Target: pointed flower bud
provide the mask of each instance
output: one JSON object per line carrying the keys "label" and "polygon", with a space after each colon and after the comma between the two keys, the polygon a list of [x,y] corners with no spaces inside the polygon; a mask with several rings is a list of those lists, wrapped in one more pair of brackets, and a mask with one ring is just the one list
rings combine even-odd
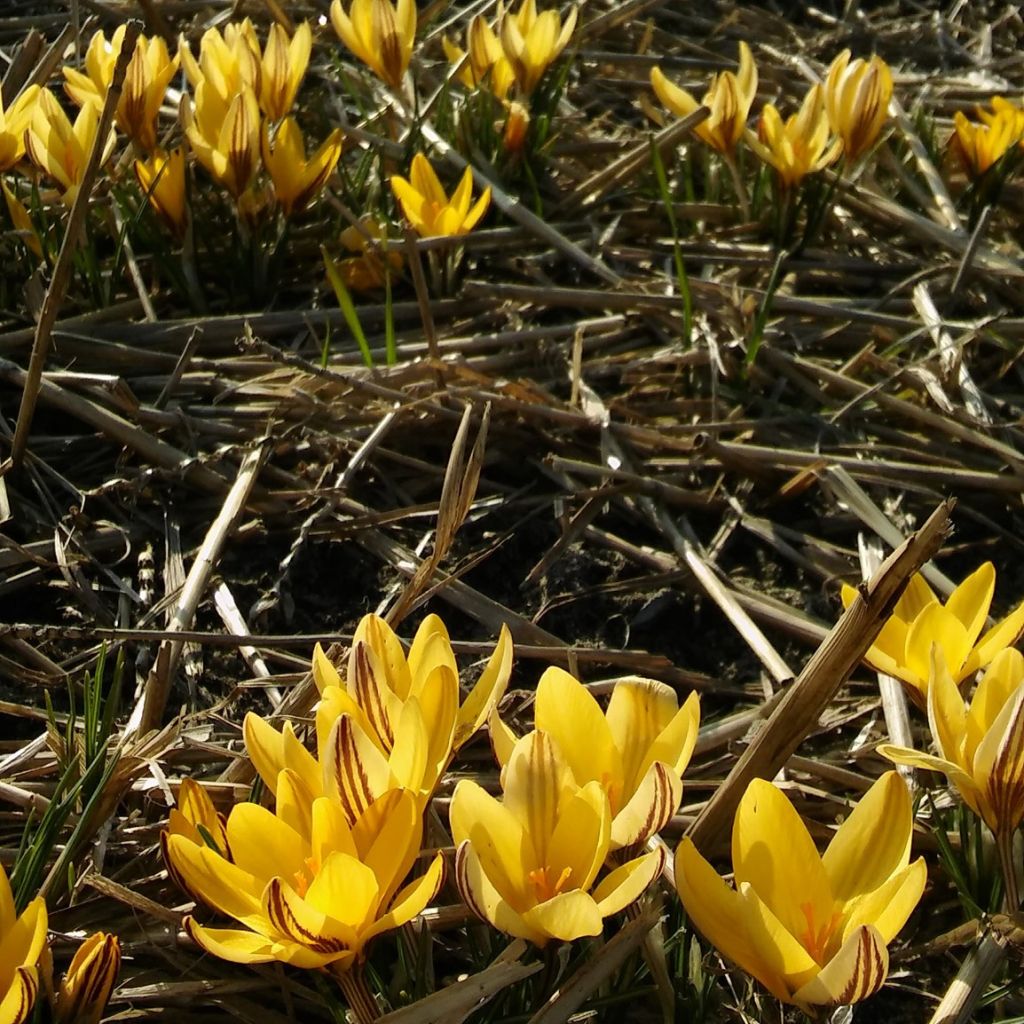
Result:
{"label": "pointed flower bud", "polygon": [[55,1024],[99,1024],[111,995],[120,969],[121,953],[119,940],[115,935],[99,932],[90,936],[79,946],[60,986],[56,1003]]}

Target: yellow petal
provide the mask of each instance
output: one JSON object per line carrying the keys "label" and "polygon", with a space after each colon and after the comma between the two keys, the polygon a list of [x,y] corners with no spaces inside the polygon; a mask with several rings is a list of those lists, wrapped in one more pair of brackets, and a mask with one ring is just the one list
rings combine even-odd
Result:
{"label": "yellow petal", "polygon": [[792,1001],[803,1007],[846,1005],[866,999],[880,989],[884,983],[888,972],[888,953],[884,942],[875,929],[868,925],[851,934],[840,950],[817,976],[795,992]]}
{"label": "yellow petal", "polygon": [[791,935],[800,936],[807,928],[808,910],[813,921],[828,921],[833,911],[833,900],[827,876],[816,848],[800,816],[782,791],[765,780],[753,779],[742,797],[734,821],[732,839],[732,857],[737,887],[747,882]]}
{"label": "yellow petal", "polygon": [[935,594],[922,575],[918,573],[912,576],[894,607],[894,614],[909,624],[928,606],[939,603]]}
{"label": "yellow petal", "polygon": [[264,883],[275,875],[290,878],[305,870],[305,846],[301,836],[265,807],[250,803],[242,803],[235,806],[228,817],[227,834],[235,865],[241,870]]}
{"label": "yellow petal", "polygon": [[[371,614],[363,617],[358,624],[353,643],[363,640],[370,646],[382,664],[389,689],[402,701],[408,696],[411,686],[411,675],[405,652],[400,640],[385,620],[376,615]],[[352,684],[350,671],[350,689]]]}
{"label": "yellow petal", "polygon": [[456,750],[483,725],[506,691],[513,663],[513,644],[511,634],[507,626],[503,624],[494,650],[484,670],[476,683],[459,708],[453,745]]}
{"label": "yellow petal", "polygon": [[971,650],[971,641],[963,624],[943,606],[936,604],[927,607],[913,622],[908,631],[906,652],[904,660],[908,670],[925,683],[929,678],[931,649],[933,644],[939,644],[950,672],[957,680],[961,678],[960,672]]}
{"label": "yellow petal", "polygon": [[896,873],[882,885],[855,901],[849,909],[843,932],[844,942],[854,930],[864,925],[870,925],[876,929],[885,943],[892,941],[902,928],[920,900],[927,882],[927,868],[923,858],[919,858]]}
{"label": "yellow petal", "polygon": [[340,801],[348,819],[351,823],[383,793],[393,787],[393,777],[390,766],[382,753],[351,717],[342,714],[332,729],[323,763],[324,781],[324,793]]}
{"label": "yellow petal", "polygon": [[995,569],[991,562],[986,562],[959,584],[949,598],[945,607],[964,625],[969,641],[972,646],[980,635],[985,624],[994,593],[995,583]]}
{"label": "yellow petal", "polygon": [[396,725],[394,746],[388,764],[392,777],[390,783],[417,792],[432,788],[434,779],[426,780],[424,776],[427,765],[428,749],[430,742],[427,725],[418,700],[411,696],[403,705]]}
{"label": "yellow petal", "polygon": [[1024,601],[1006,617],[985,633],[972,652],[963,667],[958,681],[967,678],[974,672],[990,663],[999,651],[1016,643],[1024,629]]}
{"label": "yellow petal", "polygon": [[559,878],[568,870],[567,886],[589,890],[608,853],[611,821],[608,799],[600,784],[595,780],[562,801],[558,820],[550,839],[544,865],[552,877]]}
{"label": "yellow petal", "polygon": [[457,676],[458,670],[452,650],[450,638],[442,620],[435,614],[430,614],[421,623],[411,643],[408,658],[408,663],[412,684],[411,692],[416,692],[417,687],[439,666],[444,665]]}
{"label": "yellow petal", "polygon": [[519,738],[512,730],[500,717],[496,708],[490,712],[488,720],[488,728],[492,746],[496,759],[501,767],[503,772]]}
{"label": "yellow petal", "polygon": [[581,937],[599,935],[603,929],[603,919],[595,901],[588,893],[574,890],[561,893],[525,911],[522,916],[528,927],[551,938],[563,941],[572,941]]}
{"label": "yellow petal", "polygon": [[314,649],[311,668],[314,681],[321,696],[327,687],[332,686],[344,689],[344,685],[336,668],[328,658],[321,645],[317,643]]}
{"label": "yellow petal", "polygon": [[1024,684],[1006,702],[978,747],[974,760],[973,777],[986,798],[989,810],[985,821],[994,832],[1013,833],[1024,818]]}
{"label": "yellow petal", "polygon": [[981,813],[980,793],[972,777],[959,766],[947,760],[909,748],[905,748],[890,744],[880,744],[876,749],[879,754],[898,764],[944,773],[957,788],[961,795],[976,812]]}
{"label": "yellow petal", "polygon": [[22,966],[13,970],[11,982],[0,1002],[0,1024],[24,1024],[31,1016],[38,992],[39,982],[36,966]]}
{"label": "yellow petal", "polygon": [[17,917],[13,895],[7,875],[2,865],[0,865],[0,935],[6,934],[9,929],[13,927]]}
{"label": "yellow petal", "polygon": [[[606,718],[613,744],[621,754],[626,800],[639,784],[646,769],[644,762],[650,748],[679,710],[675,691],[663,683],[638,677],[630,677],[616,682],[608,706]],[[674,758],[662,758],[674,763]]]}
{"label": "yellow petal", "polygon": [[253,927],[258,927],[263,918],[259,897],[264,882],[207,848],[196,844],[181,836],[170,836],[167,842],[168,856],[185,882],[189,891],[198,895],[205,903],[225,914]]}
{"label": "yellow petal", "polygon": [[819,967],[792,936],[786,937],[777,921],[775,930],[765,927],[763,921],[770,918],[770,911],[731,889],[698,852],[689,838],[684,838],[676,851],[674,877],[679,894],[688,915],[699,930],[721,953],[759,981],[776,997],[789,1000],[790,990],[787,980],[789,975],[816,974]]}
{"label": "yellow petal", "polygon": [[505,770],[504,787],[504,807],[525,829],[531,840],[537,859],[535,867],[544,867],[547,863],[548,844],[556,826],[563,801],[573,785],[572,773],[552,738],[541,730],[535,730],[518,741]]}
{"label": "yellow petal", "polygon": [[395,896],[390,910],[383,915],[360,936],[363,945],[381,933],[400,927],[419,915],[436,896],[444,879],[444,861],[441,854],[437,854],[424,874],[408,884]]}
{"label": "yellow petal", "polygon": [[969,768],[963,758],[964,741],[966,736],[966,710],[961,694],[950,672],[944,653],[937,643],[932,648],[927,707],[930,728],[940,755],[944,759],[955,762],[964,768]]}
{"label": "yellow petal", "polygon": [[619,782],[622,778],[622,761],[607,720],[596,700],[585,686],[561,668],[551,666],[543,673],[537,687],[534,717],[535,728],[553,738],[579,785],[593,779]]}
{"label": "yellow petal", "polygon": [[602,916],[606,917],[619,912],[634,903],[647,889],[660,874],[663,868],[665,856],[663,848],[659,846],[655,850],[633,859],[617,867],[606,876],[593,891],[592,895]]}
{"label": "yellow petal", "polygon": [[311,818],[314,800],[318,794],[314,794],[297,774],[289,769],[283,769],[279,774],[276,789],[275,814],[306,842],[311,841]]}
{"label": "yellow petal", "polygon": [[844,903],[878,888],[898,871],[904,868],[909,861],[913,816],[909,792],[902,778],[896,772],[890,771],[882,775],[859,801],[834,835],[821,859],[834,897]]}
{"label": "yellow petal", "polygon": [[419,806],[411,792],[402,791],[391,807],[370,847],[362,853],[362,861],[372,871],[378,882],[381,907],[387,907],[396,891],[409,873],[419,853],[422,835],[422,819]]}
{"label": "yellow petal", "polygon": [[981,680],[973,697],[967,714],[966,737],[963,749],[963,764],[968,765],[973,764],[974,754],[982,738],[989,729],[999,712],[1024,680],[1024,656],[1014,648],[1007,648],[996,655]]}
{"label": "yellow petal", "polygon": [[273,940],[259,933],[234,929],[223,929],[207,928],[196,923],[192,917],[186,917],[182,925],[190,936],[201,948],[215,956],[230,962],[245,964],[257,964],[281,961],[300,968],[313,969],[322,967],[333,959],[328,955],[320,954],[297,943]]}
{"label": "yellow petal", "polygon": [[423,784],[425,788],[432,789],[449,762],[454,749],[453,744],[458,713],[459,691],[458,676],[446,665],[438,665],[419,687],[417,697],[409,699],[416,702],[420,708],[426,731],[425,763]]}
{"label": "yellow petal", "polygon": [[700,696],[694,692],[687,699],[650,746],[641,764],[641,771],[646,773],[655,761],[661,761],[670,766],[677,775],[681,775],[690,761],[698,735],[700,712]]}
{"label": "yellow petal", "polygon": [[447,196],[431,164],[422,153],[418,153],[412,158],[410,180],[415,191],[429,201],[442,205],[447,205]]}
{"label": "yellow petal", "polygon": [[522,916],[503,896],[484,870],[475,849],[468,840],[457,845],[455,877],[456,884],[463,901],[477,917],[492,924],[498,930],[513,936],[526,939],[540,946],[546,942],[546,936],[535,927],[529,925]]}
{"label": "yellow petal", "polygon": [[527,875],[540,866],[530,837],[521,823],[509,809],[471,780],[461,780],[455,788],[450,809],[450,825],[454,841],[457,846],[469,841],[482,870],[501,897],[519,912],[532,902]]}
{"label": "yellow petal", "polygon": [[684,788],[678,774],[662,761],[651,765],[644,778],[627,803],[613,818],[611,833],[611,850],[628,847],[642,843],[662,830],[680,805]]}
{"label": "yellow petal", "polygon": [[[322,952],[330,945],[337,951],[355,946],[357,933],[375,919],[380,905],[380,892],[377,880],[371,869],[346,853],[338,851],[329,855],[321,866],[303,899],[289,886],[283,884],[277,893],[268,895],[268,904],[275,907],[271,919],[298,942],[303,934],[324,937]],[[279,898],[283,905],[274,906],[273,901]],[[273,915],[280,912],[281,922]]]}

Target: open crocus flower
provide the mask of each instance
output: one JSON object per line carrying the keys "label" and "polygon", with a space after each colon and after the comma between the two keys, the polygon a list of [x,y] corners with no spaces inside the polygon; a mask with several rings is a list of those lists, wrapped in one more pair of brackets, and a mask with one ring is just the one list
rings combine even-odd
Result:
{"label": "open crocus flower", "polygon": [[[60,189],[63,202],[70,207],[77,196],[99,124],[100,110],[95,104],[87,103],[80,109],[73,125],[53,94],[47,90],[41,90],[34,108],[32,119],[25,135],[26,151],[34,163],[56,181]],[[113,151],[116,141],[115,133],[111,128],[101,154],[101,163],[105,163]]]}
{"label": "open crocus flower", "polygon": [[829,145],[830,129],[820,84],[816,84],[808,92],[798,113],[783,121],[776,107],[769,103],[763,109],[756,135],[748,130],[746,136],[748,144],[763,161],[773,167],[782,188],[787,190],[797,187],[805,177],[823,169],[834,161],[842,149],[842,142],[837,139]]}
{"label": "open crocus flower", "polygon": [[487,187],[473,205],[472,200],[472,171],[467,167],[450,201],[432,166],[421,152],[413,157],[409,181],[397,175],[390,177],[392,188],[406,218],[421,237],[437,237],[458,236],[469,232],[485,214],[490,203],[491,189]]}
{"label": "open crocus flower", "polygon": [[578,786],[554,739],[537,730],[517,741],[505,771],[502,801],[496,800],[470,779],[457,784],[450,808],[450,825],[457,848],[456,879],[462,898],[478,916],[500,930],[544,947],[551,939],[566,941],[602,933],[604,918],[634,903],[659,873],[664,862],[661,848],[621,864],[594,885],[609,850],[612,816],[607,796],[597,781]]}
{"label": "open crocus flower", "polygon": [[400,90],[412,55],[417,24],[417,12],[415,0],[398,0],[394,5],[388,0],[353,0],[347,15],[340,0],[333,0],[330,10],[331,22],[338,36],[351,52],[371,69],[379,78],[393,89]]}
{"label": "open crocus flower", "polygon": [[336,128],[313,155],[307,159],[302,133],[293,118],[287,116],[278,127],[272,142],[267,124],[262,127],[262,153],[264,166],[272,181],[276,199],[286,217],[303,210],[318,194],[336,166],[341,152],[342,132]]}
{"label": "open crocus flower", "polygon": [[928,718],[938,757],[886,743],[879,747],[879,753],[895,762],[944,773],[970,807],[997,836],[1012,835],[1024,818],[1024,657],[1014,648],[1003,649],[995,656],[981,680],[970,703],[967,707],[937,644],[932,649],[930,682],[927,694]]}
{"label": "open crocus flower", "polygon": [[574,6],[563,23],[557,11],[550,10],[537,14],[535,0],[524,0],[518,12],[506,14],[501,21],[500,32],[502,48],[514,74],[517,85],[524,95],[532,94],[546,71],[568,44],[576,27],[578,12]]}
{"label": "open crocus flower", "polygon": [[912,809],[907,787],[895,772],[888,772],[875,782],[833,836],[824,856],[820,856],[799,814],[778,787],[759,778],[751,782],[737,809],[732,836],[732,858],[736,890],[726,884],[686,837],[676,850],[675,881],[687,913],[700,932],[725,956],[763,984],[777,998],[796,1005],[813,1017],[815,1010],[859,1001],[873,995],[884,983],[888,969],[888,944],[903,926],[923,893],[927,872],[922,857],[910,864]]}
{"label": "open crocus flower", "polygon": [[232,962],[253,964],[280,961],[304,968],[326,968],[343,972],[362,958],[367,944],[379,934],[398,927],[420,914],[437,893],[443,877],[443,861],[439,853],[421,876],[399,889],[419,853],[423,825],[415,795],[394,789],[368,808],[351,826],[336,801],[319,797],[310,806],[295,800],[291,784],[283,782],[277,786],[277,815],[255,803],[237,803],[227,820],[227,838],[234,855],[233,862],[181,835],[171,835],[167,842],[168,855],[189,889],[208,905],[243,924],[244,928],[207,928],[188,916],[184,927],[205,951]]}
{"label": "open crocus flower", "polygon": [[[505,98],[515,80],[515,73],[505,54],[497,34],[481,15],[476,15],[471,21],[468,33],[469,60],[459,73],[459,80],[469,89],[485,87],[500,100]],[[451,64],[459,64],[467,53],[444,36],[442,42],[445,54]]]}
{"label": "open crocus flower", "polygon": [[966,174],[973,180],[981,178],[1009,152],[1019,145],[1024,137],[1024,119],[1011,104],[997,106],[993,101],[994,113],[985,113],[983,124],[971,122],[961,110],[954,114],[954,131],[949,140],[950,151],[962,166]]}
{"label": "open crocus flower", "polygon": [[5,109],[2,97],[0,97],[0,172],[7,171],[21,159],[25,151],[24,136],[27,128],[32,120],[35,105],[40,91],[36,84],[27,88],[11,103]]}
{"label": "open crocus flower", "polygon": [[888,106],[893,90],[892,76],[887,63],[875,54],[868,62],[860,58],[850,61],[851,52],[846,48],[832,62],[825,83],[825,104],[832,131],[842,140],[844,156],[851,163],[857,160],[873,146],[888,115]]}
{"label": "open crocus flower", "polygon": [[13,895],[5,872],[0,865],[0,972],[0,1024],[22,1024],[31,1017],[40,982],[38,965],[46,947],[47,912],[44,898],[38,897],[30,902],[21,915],[17,915]]}
{"label": "open crocus flower", "polygon": [[219,97],[206,80],[197,86],[194,107],[187,97],[183,97],[181,109],[183,125],[191,147],[197,158],[215,180],[229,191],[237,200],[249,185],[258,169],[260,160],[260,114],[255,92],[246,87],[233,97],[226,110],[222,108]]}
{"label": "open crocus flower", "polygon": [[287,33],[281,25],[275,23],[271,28],[262,55],[259,98],[261,108],[268,119],[275,121],[282,119],[291,112],[299,88],[306,72],[312,48],[312,34],[308,22],[302,22],[289,41]]}
{"label": "open crocus flower", "polygon": [[[642,843],[661,830],[678,808],[682,797],[681,776],[692,756],[699,725],[699,698],[694,692],[680,708],[674,690],[654,680],[631,677],[616,682],[606,714],[586,687],[561,668],[547,668],[537,686],[534,725],[555,740],[578,785],[596,781],[608,795],[612,817],[609,849],[630,848]],[[505,772],[515,747],[516,737],[494,711],[489,722],[493,745]]]}
{"label": "open crocus flower", "polygon": [[710,147],[727,156],[732,154],[744,133],[751,106],[755,98],[758,84],[758,75],[749,46],[741,41],[739,45],[739,72],[726,71],[716,75],[700,103],[687,91],[679,87],[667,78],[656,65],[650,72],[651,85],[662,104],[678,117],[686,117],[701,105],[707,106],[710,111],[708,118],[694,128],[694,132]]}
{"label": "open crocus flower", "polygon": [[[179,57],[171,58],[164,40],[159,37],[148,38],[140,34],[126,72],[121,95],[115,115],[116,125],[144,151],[148,152],[156,146],[156,121],[167,87],[178,68]],[[123,44],[125,26],[121,25],[114,32],[109,43],[102,31],[96,32],[90,41],[85,60],[86,74],[67,67],[63,68],[66,93],[79,107],[91,102],[101,108],[112,81],[115,65]]]}
{"label": "open crocus flower", "polygon": [[55,1024],[99,1024],[110,998],[120,969],[121,951],[118,936],[99,932],[88,937],[79,947],[61,983],[56,1000]]}
{"label": "open crocus flower", "polygon": [[154,211],[178,238],[183,237],[187,223],[188,211],[186,203],[186,163],[184,148],[180,146],[169,153],[156,149],[149,158],[136,160],[134,165],[137,179]]}
{"label": "open crocus flower", "polygon": [[[1016,642],[1024,627],[1024,602],[982,636],[994,593],[995,571],[992,563],[984,563],[958,586],[944,605],[918,573],[911,579],[865,657],[871,668],[902,680],[907,686],[909,694],[921,706],[925,707],[931,666],[931,644],[938,643],[953,681],[960,684],[988,665],[1000,651]],[[856,595],[855,588],[844,585],[841,595],[844,607],[848,607]]]}

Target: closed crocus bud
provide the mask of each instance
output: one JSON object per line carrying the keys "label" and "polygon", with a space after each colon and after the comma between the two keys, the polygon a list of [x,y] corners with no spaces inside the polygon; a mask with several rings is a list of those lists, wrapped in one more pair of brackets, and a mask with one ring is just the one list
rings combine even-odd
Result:
{"label": "closed crocus bud", "polygon": [[56,1003],[55,1024],[99,1024],[111,995],[120,969],[121,953],[119,940],[115,935],[99,932],[88,937],[77,950],[61,984]]}
{"label": "closed crocus bud", "polygon": [[888,115],[888,106],[893,90],[892,75],[886,62],[876,55],[867,61],[862,59],[850,60],[850,50],[844,50],[831,64],[825,84],[825,99],[826,109],[833,132],[841,139],[845,158],[851,162],[858,160],[874,145]]}
{"label": "closed crocus bud", "polygon": [[514,101],[509,104],[508,113],[503,132],[503,147],[508,154],[513,155],[521,153],[525,145],[530,123],[530,117],[527,108],[518,102]]}
{"label": "closed crocus bud", "polygon": [[260,87],[260,105],[267,118],[273,121],[280,120],[290,113],[297,93],[306,72],[311,52],[312,34],[308,23],[304,22],[296,30],[291,39],[280,25],[276,24],[271,27],[262,56]]}
{"label": "closed crocus bud", "polygon": [[19,916],[6,874],[0,865],[0,949],[4,953],[0,966],[0,1020],[6,1024],[22,1024],[29,1019],[45,973],[47,914],[45,902],[42,896],[32,900]]}
{"label": "closed crocus bud", "polygon": [[158,149],[149,158],[136,160],[134,165],[137,178],[151,205],[160,218],[179,239],[183,236],[186,228],[188,212],[186,204],[186,175],[185,156],[183,146],[168,153]]}

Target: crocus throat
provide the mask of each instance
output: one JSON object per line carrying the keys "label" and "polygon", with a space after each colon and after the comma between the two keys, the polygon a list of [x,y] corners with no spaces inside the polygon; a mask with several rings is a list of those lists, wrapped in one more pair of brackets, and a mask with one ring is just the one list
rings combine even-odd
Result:
{"label": "crocus throat", "polygon": [[304,860],[307,870],[295,872],[293,876],[294,882],[294,888],[297,894],[301,897],[305,897],[312,878],[316,876],[317,872],[317,864],[313,857],[308,857]]}
{"label": "crocus throat", "polygon": [[820,966],[824,966],[826,959],[826,951],[829,945],[832,935],[840,921],[842,916],[841,911],[834,911],[824,923],[816,927],[813,903],[805,902],[800,908],[806,922],[806,928],[797,938],[812,957]]}
{"label": "crocus throat", "polygon": [[538,902],[544,902],[559,894],[566,887],[573,870],[569,867],[563,868],[557,879],[552,883],[549,877],[550,867],[542,867],[529,872],[528,877],[534,888]]}

